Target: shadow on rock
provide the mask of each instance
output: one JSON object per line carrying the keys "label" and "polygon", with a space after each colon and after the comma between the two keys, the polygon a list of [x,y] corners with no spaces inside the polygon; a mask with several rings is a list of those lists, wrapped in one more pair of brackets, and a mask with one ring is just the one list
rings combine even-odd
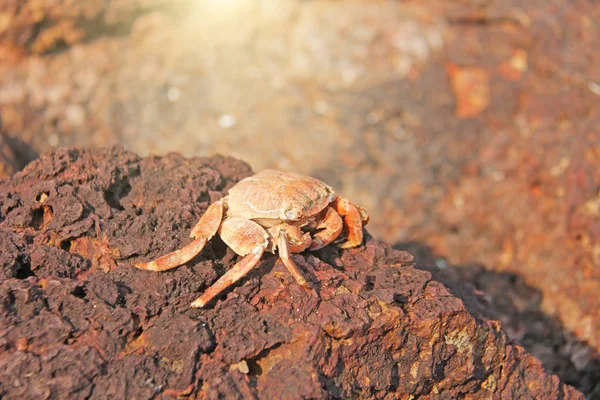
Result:
{"label": "shadow on rock", "polygon": [[436,255],[428,245],[417,242],[401,242],[394,245],[395,249],[408,251],[415,256],[417,268],[430,272],[435,280],[442,282],[457,296],[461,298],[467,307],[474,313],[492,319],[501,320],[503,328],[510,338],[517,341],[530,353],[542,361],[548,371],[559,376],[562,381],[574,386],[583,392],[590,399],[600,399],[600,355],[584,342],[577,339],[574,334],[565,329],[560,322],[541,311],[542,294],[538,290],[528,285],[522,277],[513,273],[492,271],[480,264],[451,265],[443,257]]}
{"label": "shadow on rock", "polygon": [[7,135],[7,134],[0,132],[0,177],[5,176],[9,176],[21,170],[30,162],[38,158],[39,154],[29,145],[19,138]]}

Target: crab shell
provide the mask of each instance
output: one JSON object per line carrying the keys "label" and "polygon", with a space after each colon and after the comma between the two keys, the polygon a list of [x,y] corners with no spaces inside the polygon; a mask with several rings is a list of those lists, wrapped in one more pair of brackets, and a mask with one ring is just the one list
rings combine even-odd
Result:
{"label": "crab shell", "polygon": [[264,227],[274,226],[284,222],[296,226],[303,226],[307,224],[333,201],[335,197],[335,192],[330,186],[317,179],[293,173],[273,170],[263,170],[255,175],[244,179],[230,189],[228,199],[228,216],[241,218],[255,221]]}

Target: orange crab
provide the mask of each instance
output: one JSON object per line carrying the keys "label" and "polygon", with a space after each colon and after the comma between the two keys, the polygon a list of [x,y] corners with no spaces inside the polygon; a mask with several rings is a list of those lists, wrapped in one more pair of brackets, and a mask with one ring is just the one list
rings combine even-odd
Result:
{"label": "orange crab", "polygon": [[244,257],[193,302],[191,307],[202,307],[217,295],[249,272],[259,261],[265,250],[273,253],[277,250],[281,260],[300,285],[306,285],[306,281],[298,267],[290,257],[290,253],[297,253],[307,250],[317,250],[335,241],[345,229],[346,241],[339,247],[348,248],[359,246],[363,239],[363,226],[367,224],[369,218],[365,210],[340,197],[336,196],[332,188],[320,180],[298,174],[273,170],[264,170],[239,182],[229,190],[228,196],[210,205],[191,232],[192,242],[182,248],[148,263],[136,264],[136,268],[154,271],[164,271],[182,265],[197,255],[217,232],[225,243],[239,255]]}

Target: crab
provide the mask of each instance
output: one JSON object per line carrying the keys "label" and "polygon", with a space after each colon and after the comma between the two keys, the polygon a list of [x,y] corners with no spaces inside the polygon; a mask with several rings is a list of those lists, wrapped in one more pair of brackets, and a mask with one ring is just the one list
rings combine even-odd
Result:
{"label": "crab", "polygon": [[154,271],[165,271],[186,263],[200,253],[208,241],[218,233],[224,243],[242,258],[190,305],[194,307],[203,307],[216,296],[243,277],[258,264],[265,251],[273,253],[278,252],[279,257],[299,285],[306,286],[307,282],[302,273],[291,257],[291,253],[317,250],[335,242],[345,249],[359,246],[363,240],[363,226],[368,223],[369,217],[364,209],[353,204],[347,199],[337,196],[332,188],[318,179],[293,173],[274,170],[264,170],[239,182],[230,189],[227,196],[209,206],[189,235],[193,241],[182,248],[150,262],[135,265],[138,269]]}

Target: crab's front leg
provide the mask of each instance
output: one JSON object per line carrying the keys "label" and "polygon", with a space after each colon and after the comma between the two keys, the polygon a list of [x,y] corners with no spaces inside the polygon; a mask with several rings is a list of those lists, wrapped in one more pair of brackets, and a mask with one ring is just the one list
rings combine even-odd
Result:
{"label": "crab's front leg", "polygon": [[195,240],[182,248],[172,252],[153,261],[146,263],[135,264],[135,268],[154,271],[165,271],[181,265],[189,261],[199,253],[210,239],[215,235],[222,221],[224,208],[223,201],[221,200],[210,205],[202,216],[199,221],[193,229],[190,236]]}
{"label": "crab's front leg", "polygon": [[298,253],[303,251],[311,245],[312,241],[309,233],[306,233],[296,226],[283,224],[274,228],[278,231],[277,238],[277,246],[279,256],[283,263],[298,283],[302,286],[306,286],[307,282],[302,273],[291,257],[291,253]]}
{"label": "crab's front leg", "polygon": [[268,245],[268,234],[260,225],[255,222],[236,217],[232,217],[223,221],[219,229],[219,234],[225,243],[239,255],[245,257],[237,263],[211,286],[197,299],[190,306],[200,308],[205,305],[220,293],[247,274],[250,270],[256,266]]}
{"label": "crab's front leg", "polygon": [[358,246],[363,242],[363,227],[369,222],[369,217],[364,209],[355,205],[345,198],[337,197],[332,203],[338,214],[343,217],[344,223],[347,233],[347,241],[340,246],[342,248],[350,248]]}

